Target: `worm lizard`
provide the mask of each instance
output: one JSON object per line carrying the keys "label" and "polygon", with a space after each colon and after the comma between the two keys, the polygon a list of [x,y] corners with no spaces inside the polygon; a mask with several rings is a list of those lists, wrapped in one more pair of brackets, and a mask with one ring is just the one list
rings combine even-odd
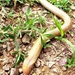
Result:
{"label": "worm lizard", "polygon": [[[24,75],[29,75],[29,74],[31,70],[39,55],[41,51],[43,46],[42,47],[41,39],[40,35],[37,40],[36,40],[28,54],[28,56],[24,61],[22,68],[23,72]],[[70,17],[63,11],[51,4],[46,0],[39,0],[39,1],[46,9],[50,11],[57,16],[61,18],[64,22],[64,23],[61,27],[64,32],[67,32],[70,28],[71,30],[72,24],[72,22]],[[56,36],[60,35],[60,32],[58,28],[56,28],[54,29],[46,32],[43,34],[52,34]],[[49,37],[47,38],[43,38],[44,42],[47,43],[47,40],[52,38],[54,37]]]}

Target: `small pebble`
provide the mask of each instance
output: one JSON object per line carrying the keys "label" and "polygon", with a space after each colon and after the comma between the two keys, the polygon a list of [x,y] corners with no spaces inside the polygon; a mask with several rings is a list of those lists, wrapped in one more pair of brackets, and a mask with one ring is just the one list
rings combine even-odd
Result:
{"label": "small pebble", "polygon": [[62,69],[64,72],[66,69],[66,67],[63,66]]}
{"label": "small pebble", "polygon": [[39,58],[35,64],[36,67],[38,67],[42,64],[41,63]]}
{"label": "small pebble", "polygon": [[3,48],[6,48],[7,46],[3,44],[3,46],[2,44]]}
{"label": "small pebble", "polygon": [[4,65],[3,68],[5,71],[9,71],[10,67],[10,65]]}
{"label": "small pebble", "polygon": [[22,37],[22,41],[25,45],[26,44],[30,43],[30,39],[28,35],[24,35],[23,39]]}
{"label": "small pebble", "polygon": [[20,69],[19,67],[19,72],[22,73],[23,72],[21,67]]}
{"label": "small pebble", "polygon": [[61,66],[64,66],[66,64],[67,60],[66,58],[61,58],[58,63],[60,67]]}
{"label": "small pebble", "polygon": [[71,9],[74,10],[75,10],[75,6],[71,6]]}
{"label": "small pebble", "polygon": [[10,75],[19,75],[19,73],[18,69],[15,68],[11,68]]}

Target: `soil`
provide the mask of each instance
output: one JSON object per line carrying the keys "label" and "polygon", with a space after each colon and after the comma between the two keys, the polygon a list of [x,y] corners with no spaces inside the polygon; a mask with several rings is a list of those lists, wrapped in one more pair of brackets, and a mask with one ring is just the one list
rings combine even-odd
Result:
{"label": "soil", "polygon": [[[42,50],[35,64],[34,65],[33,69],[31,70],[30,75],[75,75],[75,67],[72,67],[68,68],[64,65],[67,63],[67,59],[66,59],[67,57],[71,58],[73,53],[73,52],[70,46],[64,42],[62,42],[53,38],[54,39],[49,40],[51,41],[47,43],[51,44],[50,47],[44,49],[44,47]],[[9,40],[1,44],[0,49],[0,75],[23,75],[22,68],[22,64],[24,63],[19,63],[18,67],[16,68],[14,68],[15,56],[12,55],[13,51],[15,51],[15,45],[13,41],[13,39],[9,39]],[[16,21],[19,16],[19,14],[22,14],[21,18],[23,19],[21,20],[25,20],[22,18],[24,17],[23,14],[27,11],[28,5],[29,4],[25,4],[22,6],[18,5],[16,9],[15,9],[8,7],[0,7],[0,26],[5,25],[13,24],[15,26],[17,23],[17,21]],[[32,12],[33,13],[36,15],[37,15],[39,11],[43,16],[45,19],[46,17],[46,25],[50,31],[50,27],[53,27],[54,23],[53,24],[53,20],[51,16],[51,13],[47,14],[45,13],[49,12],[43,7],[39,4],[34,4],[36,5],[31,6]],[[67,39],[75,46],[75,7],[71,7],[72,11],[70,13],[66,13],[69,14],[72,20],[72,25],[73,25],[70,31],[67,32],[64,37]],[[22,38],[18,38],[17,41],[19,45],[19,50],[23,50],[27,53],[28,53],[32,46],[35,39],[33,39],[29,42],[28,40],[27,43],[29,44],[23,44],[25,43],[21,40],[23,40]],[[7,13],[11,10],[13,10],[15,14],[14,17],[14,19],[11,18],[11,19],[7,17]]]}

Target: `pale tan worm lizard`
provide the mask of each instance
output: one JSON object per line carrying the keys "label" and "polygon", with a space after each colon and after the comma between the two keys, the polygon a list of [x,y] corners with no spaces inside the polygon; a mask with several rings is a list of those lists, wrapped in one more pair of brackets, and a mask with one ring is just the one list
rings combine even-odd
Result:
{"label": "pale tan worm lizard", "polygon": [[[25,75],[29,75],[29,74],[31,70],[39,55],[41,51],[43,46],[42,47],[41,38],[40,36],[35,42],[33,46],[30,51],[29,50],[28,56],[24,61],[22,69],[23,69],[23,74]],[[61,27],[62,27],[63,31],[66,32],[70,29],[71,29],[72,25],[72,23],[70,17],[63,11],[51,4],[46,0],[39,0],[39,1],[46,9],[50,11],[54,14],[56,15],[62,19],[63,19],[64,23]],[[61,34],[60,33],[60,32],[58,28],[56,28],[52,30],[45,33],[46,34],[52,34],[56,36]],[[43,38],[44,42],[46,43],[49,38],[50,39],[54,37],[48,37],[48,39],[47,38]]]}

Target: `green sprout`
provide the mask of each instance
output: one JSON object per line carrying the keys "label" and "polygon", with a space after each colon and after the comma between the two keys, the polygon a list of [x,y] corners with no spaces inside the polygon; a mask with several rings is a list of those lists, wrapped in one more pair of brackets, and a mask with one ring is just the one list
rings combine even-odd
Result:
{"label": "green sprout", "polygon": [[61,22],[58,22],[60,21],[53,16],[53,19],[56,26],[59,30],[61,34],[61,38],[62,37],[64,36],[64,32],[61,27]]}

